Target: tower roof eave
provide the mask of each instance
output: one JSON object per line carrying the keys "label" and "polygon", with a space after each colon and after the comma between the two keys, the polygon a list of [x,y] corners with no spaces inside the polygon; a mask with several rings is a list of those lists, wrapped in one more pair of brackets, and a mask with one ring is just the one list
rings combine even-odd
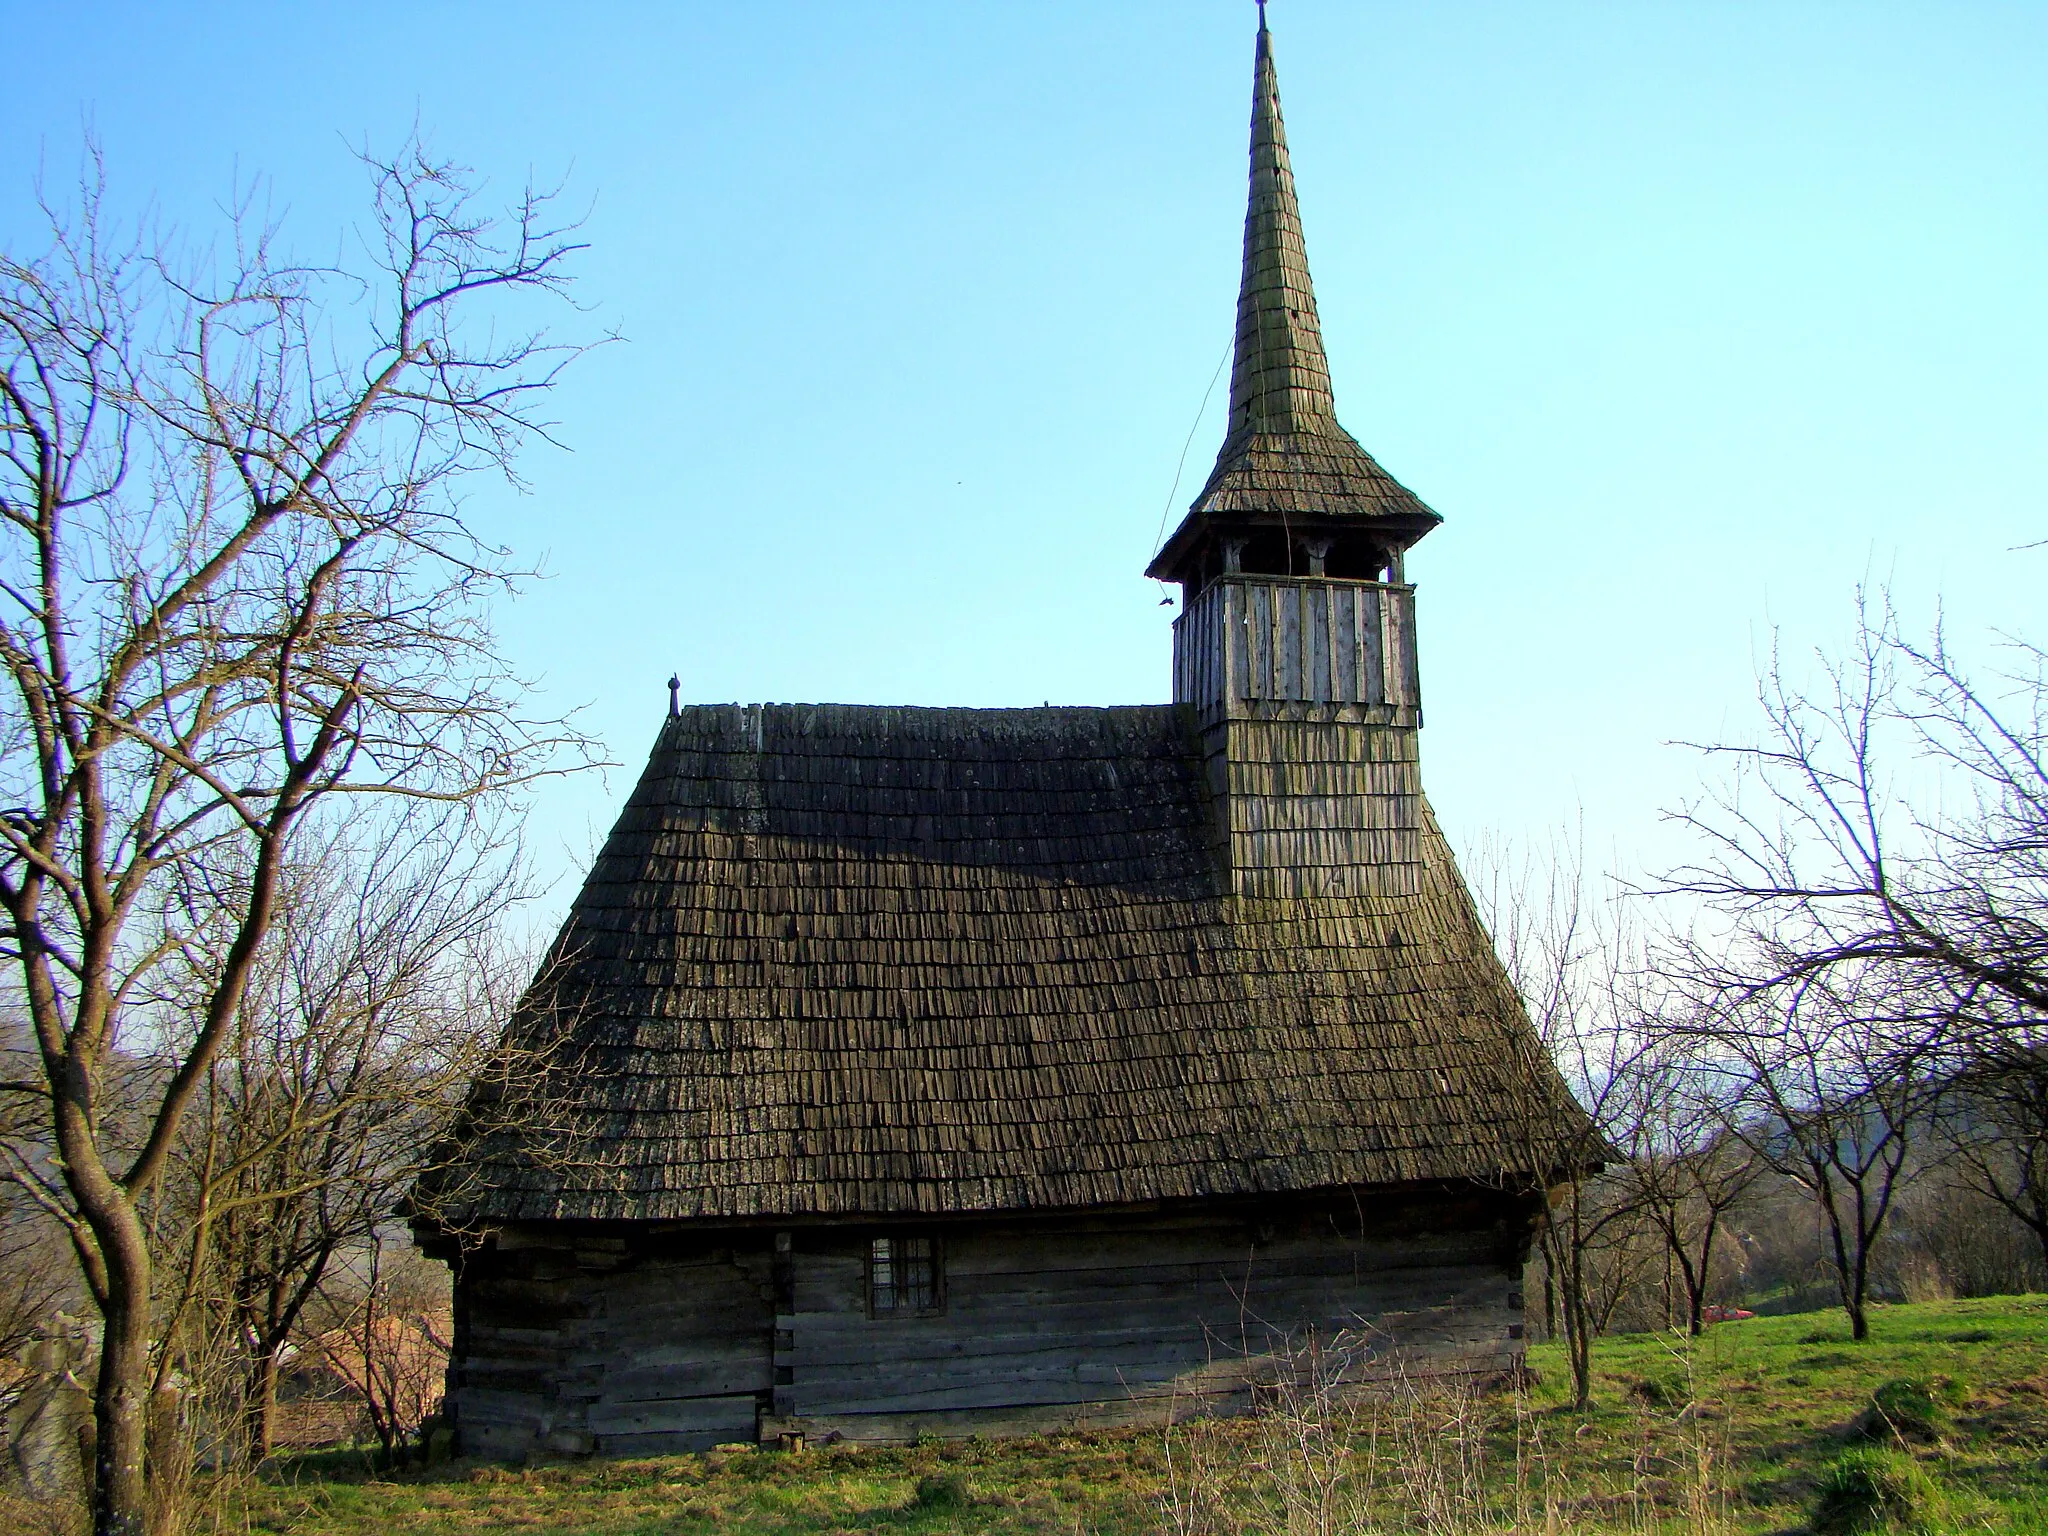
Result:
{"label": "tower roof eave", "polygon": [[1214,470],[1177,529],[1160,549],[1145,574],[1159,580],[1185,580],[1189,561],[1205,527],[1242,522],[1291,521],[1370,527],[1390,548],[1405,549],[1442,521],[1442,517],[1389,474],[1334,421],[1325,433],[1244,433],[1227,444]]}

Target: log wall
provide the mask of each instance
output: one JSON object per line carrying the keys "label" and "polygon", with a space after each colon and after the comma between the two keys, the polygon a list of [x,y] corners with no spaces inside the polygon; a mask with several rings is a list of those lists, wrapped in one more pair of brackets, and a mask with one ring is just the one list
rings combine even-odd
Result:
{"label": "log wall", "polygon": [[[513,1245],[476,1255],[464,1265],[451,1399],[465,1451],[491,1457],[551,1452],[654,1455],[788,1433],[880,1443],[936,1434],[1003,1433],[1154,1420],[1200,1405],[1243,1408],[1277,1372],[1298,1369],[1308,1347],[1354,1371],[1489,1375],[1513,1368],[1522,1354],[1520,1281],[1528,1213],[1505,1196],[1439,1194],[1311,1199],[1189,1214],[963,1222],[917,1228],[807,1227],[729,1236],[727,1246],[680,1253],[657,1238],[624,1238],[611,1251]],[[882,1230],[937,1235],[945,1284],[941,1309],[923,1316],[869,1316],[865,1262],[868,1239]]]}
{"label": "log wall", "polygon": [[720,1246],[679,1244],[662,1239],[500,1235],[495,1245],[466,1259],[457,1274],[457,1345],[449,1372],[449,1399],[465,1454],[509,1458],[535,1453],[660,1454],[755,1438],[759,1408],[772,1386],[771,1337],[774,1297],[767,1241],[756,1235]]}

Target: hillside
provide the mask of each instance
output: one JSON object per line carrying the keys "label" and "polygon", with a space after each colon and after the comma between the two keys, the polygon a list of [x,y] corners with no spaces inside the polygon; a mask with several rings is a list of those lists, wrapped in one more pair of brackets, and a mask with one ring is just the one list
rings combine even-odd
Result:
{"label": "hillside", "polygon": [[1942,1427],[1906,1451],[1944,1490],[1943,1528],[2048,1533],[2048,1296],[1894,1306],[1878,1312],[1872,1342],[1853,1347],[1837,1313],[1762,1318],[1715,1327],[1696,1349],[1650,1334],[1601,1341],[1594,1411],[1577,1415],[1559,1400],[1563,1370],[1550,1345],[1531,1351],[1541,1382],[1523,1399],[1496,1397],[1477,1405],[1417,1396],[1360,1409],[1342,1421],[1306,1402],[1258,1423],[992,1443],[967,1442],[878,1451],[835,1447],[787,1453],[741,1450],[654,1460],[509,1468],[456,1462],[397,1476],[373,1476],[345,1454],[282,1465],[261,1485],[217,1492],[224,1526],[325,1536],[505,1530],[623,1536],[627,1533],[1048,1532],[1136,1533],[1169,1529],[1286,1530],[1286,1505],[1327,1497],[1335,1529],[1516,1529],[1789,1531],[1803,1526],[1822,1470],[1858,1441],[1852,1426],[1883,1382],[1907,1378],[1932,1385]]}

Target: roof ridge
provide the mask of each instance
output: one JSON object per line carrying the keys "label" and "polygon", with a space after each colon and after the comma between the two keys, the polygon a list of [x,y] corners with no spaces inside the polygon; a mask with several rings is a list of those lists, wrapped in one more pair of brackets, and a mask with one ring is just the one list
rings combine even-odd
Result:
{"label": "roof ridge", "polygon": [[1087,719],[1107,719],[1171,714],[1183,707],[1171,701],[1111,704],[1064,703],[1060,704],[987,706],[849,702],[825,700],[764,700],[756,701],[700,701],[679,703],[670,719],[705,716],[724,711],[836,711],[872,717],[893,715],[922,720],[965,717],[1034,719],[1062,715]]}

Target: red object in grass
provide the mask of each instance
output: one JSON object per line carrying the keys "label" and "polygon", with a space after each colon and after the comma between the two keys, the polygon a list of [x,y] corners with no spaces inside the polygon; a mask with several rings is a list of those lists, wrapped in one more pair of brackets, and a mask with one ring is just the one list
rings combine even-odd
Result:
{"label": "red object in grass", "polygon": [[1702,1321],[1707,1324],[1741,1320],[1753,1318],[1755,1314],[1751,1310],[1714,1304],[1710,1304],[1702,1308]]}

